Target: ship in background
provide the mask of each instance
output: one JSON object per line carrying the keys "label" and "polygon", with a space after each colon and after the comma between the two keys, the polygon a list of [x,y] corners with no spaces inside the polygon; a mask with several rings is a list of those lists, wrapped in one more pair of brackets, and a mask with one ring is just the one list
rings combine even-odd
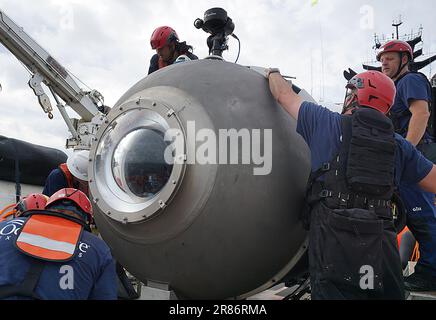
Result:
{"label": "ship in background", "polygon": [[[413,60],[409,66],[410,71],[419,71],[428,66],[436,60],[436,54],[423,54],[423,42],[422,38],[423,30],[422,24],[419,28],[419,31],[415,33],[413,30],[409,34],[405,34],[402,36],[399,35],[399,28],[403,23],[400,16],[399,21],[393,21],[392,25],[395,29],[395,33],[394,33],[389,37],[383,34],[380,36],[374,33],[374,40],[375,44],[373,47],[374,50],[379,50],[383,44],[389,41],[394,40],[399,40],[406,41],[412,48],[414,52]],[[363,64],[363,68],[366,70],[376,70],[381,72],[381,67],[377,66],[372,66],[377,61],[371,61],[371,64]],[[422,58],[427,57],[424,59],[420,59],[418,62],[417,58]],[[433,75],[432,79],[435,80],[435,75]]]}
{"label": "ship in background", "polygon": [[[213,126],[205,121],[212,121],[216,128],[247,125],[248,109],[264,116],[250,119],[252,128],[270,127],[268,123],[281,124],[276,131],[282,130],[281,135],[295,140],[286,142],[292,149],[272,148],[278,152],[274,158],[286,160],[271,180],[263,179],[262,184],[253,182],[250,171],[237,168],[219,169],[179,165],[180,171],[174,171],[175,179],[161,189],[169,194],[165,202],[158,198],[146,199],[150,204],[140,210],[141,215],[129,212],[119,204],[133,205],[122,202],[115,197],[105,199],[105,192],[100,192],[96,183],[91,190],[95,192],[94,202],[98,221],[104,239],[110,243],[116,257],[141,281],[149,287],[148,291],[155,295],[158,289],[161,296],[170,297],[173,289],[183,297],[203,299],[229,297],[246,298],[283,281],[279,288],[273,287],[278,296],[289,298],[303,296],[309,289],[304,253],[307,247],[305,234],[297,222],[297,200],[290,197],[303,192],[307,178],[304,171],[310,172],[308,153],[285,117],[265,111],[261,104],[271,103],[259,89],[265,80],[245,68],[221,61],[216,57],[212,59],[170,66],[141,81],[120,99],[97,136],[91,154],[95,156],[91,177],[107,179],[123,197],[121,186],[137,199],[143,197],[139,192],[132,192],[131,184],[112,183],[114,171],[108,170],[116,163],[111,160],[133,128],[126,125],[126,132],[116,132],[117,143],[110,144],[112,137],[104,133],[123,126],[123,117],[138,111],[146,112],[142,119],[158,119],[161,127],[172,125],[183,128],[184,122],[178,120],[178,116],[196,120],[205,126]],[[14,190],[10,192],[15,197],[28,192],[20,192],[20,173],[25,167],[19,162],[32,158],[44,159],[31,145],[19,145],[19,141],[3,138],[4,152],[0,149],[0,155],[10,155],[4,163],[7,177],[0,180],[9,180]],[[66,155],[50,154],[55,158],[50,166],[45,160],[46,169],[37,169],[34,161],[29,162],[30,178],[37,172],[41,175],[39,181],[28,181],[29,185],[42,187],[43,179],[52,168],[65,161]],[[202,76],[210,82],[225,78],[234,81],[230,84],[215,83],[209,95],[198,90],[207,81],[199,82]],[[247,95],[244,102],[233,90],[237,83],[244,83],[253,94]],[[138,154],[125,152],[123,160],[127,168],[136,168]],[[150,150],[142,147],[144,139],[131,139],[134,143],[129,150],[143,150],[142,165]],[[228,87],[231,91],[230,108],[219,108],[211,104],[221,102]],[[63,69],[53,59],[45,59],[52,72],[63,73]],[[137,132],[156,128],[139,122]],[[184,92],[196,95],[199,105],[193,104]],[[181,81],[190,73],[198,84]],[[212,120],[204,116],[206,108],[213,115]],[[229,124],[227,110],[231,111],[233,122]],[[156,89],[163,85],[170,89],[165,92]],[[249,190],[250,196],[233,190]],[[132,116],[132,121],[142,118]],[[254,123],[261,118],[262,124]],[[239,108],[234,108],[236,100]],[[48,65],[43,63],[40,69]]]}
{"label": "ship in background", "polygon": [[[418,72],[430,65],[430,71],[429,69],[430,76],[426,75],[432,86],[432,99],[433,103],[431,105],[431,118],[429,121],[429,126],[435,137],[436,135],[435,129],[436,119],[436,113],[434,109],[436,104],[436,73],[431,76],[431,65],[436,59],[436,54],[429,53],[425,54],[423,48],[423,28],[421,24],[417,33],[412,30],[410,33],[400,36],[399,29],[403,22],[400,15],[399,20],[391,22],[395,30],[389,37],[383,34],[380,36],[374,33],[374,44],[373,48],[375,52],[374,57],[382,45],[392,40],[399,40],[406,41],[412,48],[414,53],[412,62],[409,65],[409,71]],[[381,67],[379,62],[374,60],[369,62],[363,63],[363,69],[370,70],[381,71]],[[353,70],[349,68],[348,70],[344,71],[344,77],[348,80],[352,78],[357,73]],[[337,106],[342,106],[342,102],[334,104]]]}

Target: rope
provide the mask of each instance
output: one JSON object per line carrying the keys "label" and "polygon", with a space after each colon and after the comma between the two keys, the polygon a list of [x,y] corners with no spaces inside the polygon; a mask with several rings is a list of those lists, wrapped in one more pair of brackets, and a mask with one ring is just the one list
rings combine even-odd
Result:
{"label": "rope", "polygon": [[411,256],[410,261],[416,262],[418,261],[420,257],[419,245],[420,244],[416,243],[415,247]]}
{"label": "rope", "polygon": [[15,208],[16,204],[15,203],[7,206],[3,209],[0,212],[0,222],[7,220],[5,219],[16,214],[16,212]]}

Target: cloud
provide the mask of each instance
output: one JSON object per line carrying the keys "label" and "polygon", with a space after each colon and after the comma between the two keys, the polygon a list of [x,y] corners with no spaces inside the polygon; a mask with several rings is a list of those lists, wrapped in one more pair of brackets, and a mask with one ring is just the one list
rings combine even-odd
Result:
{"label": "cloud", "polygon": [[[106,104],[111,106],[134,84],[146,75],[150,58],[154,54],[149,45],[150,34],[159,25],[169,25],[176,29],[181,39],[194,46],[196,55],[204,58],[208,53],[206,42],[208,35],[194,28],[193,21],[211,7],[224,7],[236,25],[235,32],[241,40],[242,47],[239,63],[245,65],[270,66],[279,67],[285,74],[297,77],[296,84],[312,92],[316,100],[324,100],[330,106],[343,100],[345,81],[341,72],[349,66],[360,72],[362,62],[373,59],[373,33],[390,34],[393,30],[390,23],[401,14],[405,22],[401,29],[401,33],[409,33],[413,27],[416,32],[421,24],[424,28],[425,52],[435,51],[436,23],[432,16],[433,1],[429,0],[413,2],[405,0],[370,1],[320,0],[313,6],[313,0],[254,0],[250,2],[243,1],[217,0],[194,1],[190,0],[153,1],[135,0],[124,1],[118,0],[42,0],[35,2],[24,0],[0,0],[0,8],[4,11],[63,65],[90,87],[97,89],[104,94]],[[0,45],[0,82],[3,87],[0,97],[0,134],[64,150],[65,139],[70,135],[59,114],[55,111],[55,120],[50,121],[42,111],[32,91],[27,85],[29,75],[19,62]],[[236,59],[238,44],[232,37],[229,41],[230,51],[223,54],[230,62]],[[428,67],[424,72],[431,72]]]}

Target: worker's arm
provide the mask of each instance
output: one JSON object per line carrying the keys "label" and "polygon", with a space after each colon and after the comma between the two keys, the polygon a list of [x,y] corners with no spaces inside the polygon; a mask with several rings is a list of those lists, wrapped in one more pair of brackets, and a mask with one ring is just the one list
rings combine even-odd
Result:
{"label": "worker's arm", "polygon": [[418,183],[421,188],[428,192],[435,193],[436,193],[436,165],[433,165],[432,169],[426,177],[424,178]]}
{"label": "worker's arm", "polygon": [[428,105],[428,102],[424,100],[412,100],[409,109],[412,114],[409,124],[408,131],[406,139],[415,146],[420,142],[425,133],[427,127],[427,123],[430,116]]}
{"label": "worker's arm", "polygon": [[277,101],[294,119],[298,119],[299,110],[302,103],[302,99],[292,90],[292,85],[287,82],[278,72],[268,73],[269,84],[271,92],[273,96]]}
{"label": "worker's arm", "polygon": [[91,293],[88,299],[91,300],[116,300],[118,295],[118,280],[116,272],[116,267],[115,263],[111,255],[106,257],[107,259],[105,265],[101,267],[101,274],[96,275],[95,282]]}

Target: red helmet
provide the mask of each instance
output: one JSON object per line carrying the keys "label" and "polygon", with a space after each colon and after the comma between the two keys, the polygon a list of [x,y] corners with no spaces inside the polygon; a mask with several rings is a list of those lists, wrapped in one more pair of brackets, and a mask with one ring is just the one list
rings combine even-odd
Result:
{"label": "red helmet", "polygon": [[34,194],[30,194],[23,199],[15,205],[15,209],[17,212],[17,216],[18,216],[29,210],[41,210],[45,209],[46,204],[49,198],[42,194],[36,193]]}
{"label": "red helmet", "polygon": [[379,50],[377,56],[377,61],[380,61],[382,53],[391,52],[407,53],[409,57],[409,61],[413,60],[413,50],[412,48],[407,42],[399,40],[391,40],[384,44]]}
{"label": "red helmet", "polygon": [[357,101],[359,106],[366,106],[377,110],[385,114],[388,113],[393,104],[396,93],[395,83],[388,77],[382,73],[377,71],[368,71],[356,75],[348,81],[346,88],[349,89],[357,89]]}
{"label": "red helmet", "polygon": [[46,209],[50,209],[56,205],[68,205],[68,202],[72,202],[74,206],[82,212],[86,214],[88,218],[88,222],[91,222],[93,219],[92,207],[90,202],[87,196],[81,191],[77,189],[71,188],[65,188],[58,191],[49,198],[46,205]]}
{"label": "red helmet", "polygon": [[160,49],[167,44],[173,41],[178,40],[179,40],[178,36],[175,30],[170,27],[166,26],[162,26],[155,29],[151,37],[150,43],[152,48],[152,49],[157,50],[155,49]]}

